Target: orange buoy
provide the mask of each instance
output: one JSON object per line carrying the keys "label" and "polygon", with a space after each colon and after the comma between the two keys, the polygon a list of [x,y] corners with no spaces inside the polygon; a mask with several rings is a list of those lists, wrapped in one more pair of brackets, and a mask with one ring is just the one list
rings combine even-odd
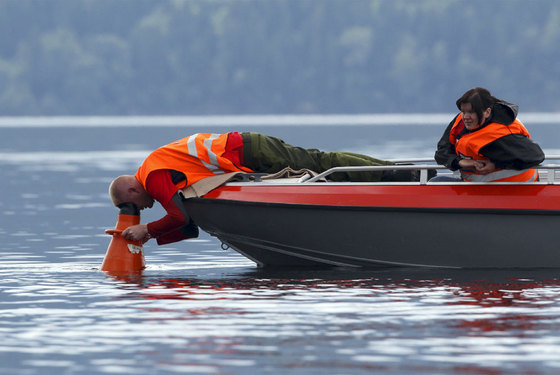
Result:
{"label": "orange buoy", "polygon": [[104,232],[113,236],[109,245],[103,262],[101,268],[102,271],[137,271],[145,268],[145,261],[142,243],[139,241],[130,241],[121,236],[122,231],[127,228],[134,225],[140,224],[140,214],[136,204],[127,202],[119,205],[120,211],[115,229],[109,229]]}

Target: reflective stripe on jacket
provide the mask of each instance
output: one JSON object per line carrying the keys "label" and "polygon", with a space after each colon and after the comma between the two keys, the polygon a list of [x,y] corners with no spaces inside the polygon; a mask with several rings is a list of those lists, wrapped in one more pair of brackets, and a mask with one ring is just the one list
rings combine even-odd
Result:
{"label": "reflective stripe on jacket", "polygon": [[[520,121],[516,119],[510,124],[506,125],[494,122],[487,125],[474,131],[460,135],[464,128],[462,120],[462,114],[459,114],[456,119],[450,132],[449,137],[450,142],[454,144],[457,155],[463,158],[475,160],[489,159],[479,152],[483,147],[500,138],[512,134],[520,134],[530,138],[529,133]],[[513,181],[517,182],[538,180],[538,174],[537,170],[533,168],[523,170],[503,169],[498,169],[486,175],[479,174],[473,171],[465,170],[461,169],[461,175],[464,181],[479,182],[486,182]]]}
{"label": "reflective stripe on jacket", "polygon": [[163,169],[175,170],[185,174],[187,181],[182,181],[177,184],[178,189],[183,188],[196,182],[203,178],[230,172],[253,172],[251,169],[236,165],[228,159],[222,156],[225,152],[229,133],[221,134],[199,133],[176,141],[155,150],[146,158],[136,173],[137,180],[146,188],[146,182],[150,173],[156,170]]}
{"label": "reflective stripe on jacket", "polygon": [[538,181],[538,173],[536,169],[532,168],[519,171],[517,170],[504,169],[500,169],[485,175],[481,174],[478,174],[466,171],[461,171],[461,176],[465,181],[474,182],[507,182],[511,181],[518,182],[529,182]]}

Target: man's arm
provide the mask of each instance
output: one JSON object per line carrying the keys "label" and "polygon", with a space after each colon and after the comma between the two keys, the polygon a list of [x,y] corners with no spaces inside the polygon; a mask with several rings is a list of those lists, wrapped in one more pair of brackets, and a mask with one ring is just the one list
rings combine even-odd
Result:
{"label": "man's arm", "polygon": [[169,170],[159,170],[151,173],[146,184],[146,189],[150,196],[160,203],[167,213],[164,217],[159,220],[146,224],[142,224],[130,227],[123,231],[123,237],[133,240],[141,240],[146,241],[151,237],[156,238],[159,245],[178,241],[189,238],[194,238],[198,236],[198,228],[188,217],[177,192],[177,188],[173,182],[171,174]]}
{"label": "man's arm", "polygon": [[151,238],[156,238],[158,245],[161,245],[176,242],[186,239],[199,237],[199,230],[192,220],[188,219],[188,216],[181,203],[181,199],[177,193],[165,208],[168,214],[161,219],[147,224],[141,224],[129,227],[123,231],[123,236],[131,240],[140,240],[144,243]]}
{"label": "man's arm", "polygon": [[189,217],[182,203],[182,199],[176,191],[169,203],[163,208],[167,211],[167,215],[157,221],[147,224],[147,228],[148,232],[151,236],[156,238],[158,245],[161,245],[176,242],[186,239],[198,237],[199,233],[198,227],[194,223]]}

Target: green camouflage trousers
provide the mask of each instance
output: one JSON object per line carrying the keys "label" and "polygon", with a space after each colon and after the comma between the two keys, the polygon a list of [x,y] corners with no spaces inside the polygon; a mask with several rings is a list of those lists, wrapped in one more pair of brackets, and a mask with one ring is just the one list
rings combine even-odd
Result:
{"label": "green camouflage trousers", "polygon": [[[252,132],[244,132],[242,135],[244,151],[244,166],[250,168],[256,172],[269,173],[277,172],[288,166],[295,170],[305,168],[320,173],[333,167],[348,166],[371,166],[394,165],[394,163],[359,154],[347,152],[325,152],[315,149],[307,149],[287,144],[281,139]],[[389,174],[380,171],[372,172],[339,172],[330,176],[329,179],[336,181],[379,181]]]}

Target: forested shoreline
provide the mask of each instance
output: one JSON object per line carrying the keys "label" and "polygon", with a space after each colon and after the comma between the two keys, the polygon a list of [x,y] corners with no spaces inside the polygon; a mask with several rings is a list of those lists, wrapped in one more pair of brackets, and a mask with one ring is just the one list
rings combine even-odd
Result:
{"label": "forested shoreline", "polygon": [[0,116],[29,115],[189,115],[212,114],[449,112],[456,98],[471,86],[486,86],[498,96],[520,104],[522,111],[560,111],[559,63],[560,29],[560,2],[552,0],[476,0],[472,1],[426,0],[135,0],[98,1],[92,0],[0,0]]}

